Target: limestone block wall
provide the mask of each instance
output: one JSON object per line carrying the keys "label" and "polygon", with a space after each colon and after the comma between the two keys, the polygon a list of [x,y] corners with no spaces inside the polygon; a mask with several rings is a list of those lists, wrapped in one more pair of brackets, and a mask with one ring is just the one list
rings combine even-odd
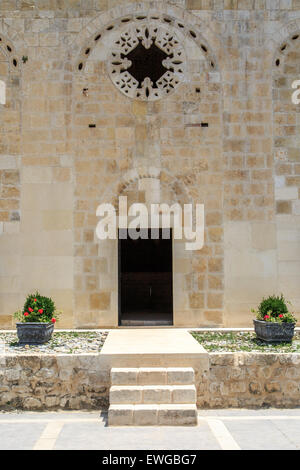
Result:
{"label": "limestone block wall", "polygon": [[226,408],[233,407],[238,408],[242,407],[251,408],[271,407],[286,408],[298,407],[300,403],[300,388],[299,384],[300,372],[300,354],[245,353],[209,353],[210,367],[206,378],[199,381],[197,390],[198,396],[198,407],[203,408]]}
{"label": "limestone block wall", "polygon": [[[164,202],[169,204],[202,201],[206,208],[206,247],[200,252],[188,253],[174,243],[174,317],[176,326],[209,323],[222,324],[223,291],[222,204],[221,103],[220,75],[215,63],[213,67],[201,47],[177,27],[175,19],[169,15],[169,22],[185,46],[186,54],[186,80],[174,93],[158,101],[144,101],[130,100],[113,86],[107,72],[107,55],[118,39],[121,31],[125,33],[131,24],[138,28],[139,24],[132,7],[128,9],[125,26],[120,25],[120,20],[110,18],[110,23],[97,31],[83,49],[83,56],[78,59],[78,69],[74,77],[74,88],[73,103],[75,107],[73,127],[73,143],[75,154],[75,195],[76,199],[75,234],[76,288],[74,311],[77,326],[118,326],[117,244],[100,243],[95,237],[96,216],[95,211],[100,202],[116,203],[119,195],[128,196],[128,206],[133,202]],[[160,22],[164,22],[161,5],[158,10]],[[209,123],[209,127],[200,127],[204,120]],[[159,20],[152,20],[153,27],[159,24]],[[88,88],[88,96],[82,92],[84,87]],[[156,190],[156,201],[152,200],[155,186]],[[97,128],[90,128],[89,124],[94,124]],[[101,149],[97,146],[101,139]]]}
{"label": "limestone block wall", "polygon": [[[108,408],[110,380],[109,371],[101,362],[100,355],[64,355],[34,356],[4,355],[0,356],[0,409],[50,410],[55,409],[71,409],[75,410],[90,409],[104,410]],[[207,370],[196,375],[197,397],[198,408],[225,408],[298,407],[300,403],[300,354],[224,353],[209,353],[209,366]]]}
{"label": "limestone block wall", "polygon": [[104,409],[108,407],[109,373],[99,368],[99,355],[87,355],[23,356],[0,356],[0,409],[9,409],[41,410],[48,409],[99,409]]}
{"label": "limestone block wall", "polygon": [[[59,327],[117,327],[118,321],[117,243],[99,243],[95,237],[96,207],[102,202],[116,202],[119,195],[127,195],[131,202],[183,202],[205,203],[206,219],[204,250],[190,254],[179,244],[174,245],[174,326],[250,326],[252,315],[250,311],[264,295],[282,292],[292,303],[300,318],[299,131],[298,106],[291,103],[291,82],[299,77],[300,6],[298,1],[211,0],[137,1],[97,0],[29,1],[7,0],[0,3],[0,79],[6,83],[6,103],[0,106],[0,328],[12,328],[12,312],[22,306],[25,295],[36,289],[53,297],[59,309],[64,311]],[[141,21],[156,22],[162,28],[175,33],[185,52],[186,61],[182,80],[168,96],[156,101],[141,101],[126,96],[114,85],[111,76],[111,52],[122,31]]]}
{"label": "limestone block wall", "polygon": [[11,327],[12,323],[11,314],[15,306],[19,304],[20,272],[20,195],[21,187],[20,183],[21,153],[21,86],[20,67],[18,55],[12,41],[0,29],[0,79],[5,85],[5,91],[0,104],[0,240],[0,254],[1,258],[0,269],[0,309],[1,313],[0,320],[1,327]]}
{"label": "limestone block wall", "polygon": [[290,106],[290,90],[295,79],[299,79],[300,70],[299,47],[300,34],[291,31],[279,44],[275,55],[273,69],[273,98],[274,146],[276,215],[277,237],[278,285],[283,289],[298,311],[300,304],[299,280],[300,262],[300,246],[299,242],[300,216],[300,183],[299,110],[297,105]]}

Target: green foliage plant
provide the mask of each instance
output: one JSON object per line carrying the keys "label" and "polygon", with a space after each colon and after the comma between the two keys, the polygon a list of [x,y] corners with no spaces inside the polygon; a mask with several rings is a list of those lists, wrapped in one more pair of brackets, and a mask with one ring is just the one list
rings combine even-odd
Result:
{"label": "green foliage plant", "polygon": [[277,323],[296,323],[297,320],[293,313],[289,312],[288,305],[292,304],[284,298],[283,293],[279,296],[273,295],[263,299],[259,305],[257,310],[252,309],[252,312],[256,314],[257,320],[270,322]]}
{"label": "green foliage plant", "polygon": [[19,322],[26,323],[24,322],[51,323],[49,322],[55,323],[58,319],[61,312],[58,312],[54,302],[51,298],[43,296],[36,290],[36,293],[27,296],[23,309],[18,311],[14,313],[14,318]]}

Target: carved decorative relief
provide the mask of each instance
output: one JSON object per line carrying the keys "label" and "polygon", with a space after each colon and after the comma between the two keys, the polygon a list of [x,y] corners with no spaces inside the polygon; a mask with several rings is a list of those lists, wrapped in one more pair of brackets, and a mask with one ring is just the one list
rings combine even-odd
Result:
{"label": "carved decorative relief", "polygon": [[120,34],[119,38],[115,41],[111,52],[108,59],[108,69],[111,79],[117,88],[125,95],[134,99],[147,100],[151,101],[163,98],[175,90],[180,83],[184,81],[185,68],[186,64],[185,52],[175,32],[157,24],[145,24],[133,24]]}

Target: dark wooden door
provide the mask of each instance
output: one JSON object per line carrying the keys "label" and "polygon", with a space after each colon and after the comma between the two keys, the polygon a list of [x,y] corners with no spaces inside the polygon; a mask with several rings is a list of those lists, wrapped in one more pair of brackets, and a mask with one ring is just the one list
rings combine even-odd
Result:
{"label": "dark wooden door", "polygon": [[161,230],[159,238],[154,240],[150,238],[150,229],[148,235],[148,239],[143,239],[133,240],[129,237],[119,240],[119,319],[121,324],[122,319],[122,315],[134,312],[138,314],[145,315],[151,320],[151,314],[169,314],[171,320],[173,313],[172,276],[172,236],[168,239],[163,239]]}

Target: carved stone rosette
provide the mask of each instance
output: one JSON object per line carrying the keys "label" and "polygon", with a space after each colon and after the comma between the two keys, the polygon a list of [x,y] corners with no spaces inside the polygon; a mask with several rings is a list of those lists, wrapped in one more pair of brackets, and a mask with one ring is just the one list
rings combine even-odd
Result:
{"label": "carved stone rosette", "polygon": [[147,101],[152,101],[160,99],[168,95],[176,89],[178,85],[184,81],[186,62],[185,51],[177,36],[173,30],[169,30],[160,25],[147,24],[133,24],[121,33],[118,39],[114,42],[112,50],[109,55],[107,62],[109,76],[116,87],[125,95],[131,98]]}

